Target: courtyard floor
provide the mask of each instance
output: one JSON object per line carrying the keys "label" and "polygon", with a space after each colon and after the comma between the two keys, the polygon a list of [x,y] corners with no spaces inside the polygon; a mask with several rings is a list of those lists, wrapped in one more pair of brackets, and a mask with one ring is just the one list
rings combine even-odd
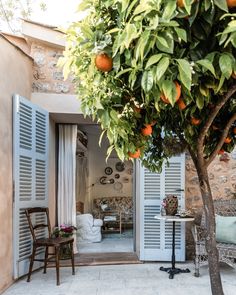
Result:
{"label": "courtyard floor", "polygon": [[[71,276],[71,268],[67,267],[61,268],[60,279],[61,277],[61,285],[56,287],[55,269],[49,268],[47,274],[43,274],[41,270],[33,273],[31,282],[27,283],[25,278],[18,281],[6,291],[2,295],[77,295],[160,295],[210,295],[211,292],[207,266],[201,268],[201,277],[197,278],[193,276],[194,268],[192,263],[177,264],[177,267],[185,268],[188,267],[192,273],[185,273],[176,275],[171,281],[167,274],[159,270],[160,265],[168,267],[170,263],[143,263],[145,264],[126,265],[92,266],[86,267],[77,267],[75,276]],[[221,269],[222,279],[225,295],[236,295],[236,270],[222,264]]]}

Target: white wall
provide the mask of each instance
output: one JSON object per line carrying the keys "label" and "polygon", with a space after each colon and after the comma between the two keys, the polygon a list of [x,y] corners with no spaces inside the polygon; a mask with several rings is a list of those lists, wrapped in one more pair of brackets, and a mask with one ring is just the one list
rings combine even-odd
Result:
{"label": "white wall", "polygon": [[[88,171],[89,175],[88,179],[87,196],[87,201],[85,204],[85,212],[91,212],[92,208],[92,199],[101,197],[124,196],[132,196],[132,175],[128,174],[128,170],[133,166],[132,162],[130,161],[125,162],[125,170],[122,172],[118,172],[115,168],[115,164],[120,161],[114,152],[106,164],[106,153],[108,145],[108,140],[103,140],[101,148],[98,144],[101,130],[96,126],[81,126],[78,128],[82,130],[87,133],[88,139]],[[102,185],[99,181],[102,176],[107,176],[108,179],[113,178],[116,182],[113,184],[108,184]],[[110,175],[106,175],[104,171],[106,167],[110,167],[113,169],[113,173]],[[115,183],[121,182],[123,186],[122,189],[118,190],[115,189]],[[120,174],[120,179],[115,179],[114,174]],[[124,178],[128,179],[127,184],[124,179]]]}

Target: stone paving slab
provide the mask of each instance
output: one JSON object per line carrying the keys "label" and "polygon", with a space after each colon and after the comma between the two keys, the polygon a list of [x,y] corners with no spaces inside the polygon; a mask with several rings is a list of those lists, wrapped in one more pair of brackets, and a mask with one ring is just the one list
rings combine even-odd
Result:
{"label": "stone paving slab", "polygon": [[[75,276],[71,276],[71,268],[60,268],[61,285],[56,287],[55,269],[48,269],[48,274],[43,274],[41,270],[32,274],[31,282],[27,283],[25,278],[18,281],[2,294],[5,295],[80,295],[174,295],[210,295],[211,291],[207,266],[201,268],[201,277],[197,278],[193,276],[194,268],[192,263],[177,264],[177,267],[190,269],[192,273],[185,273],[176,275],[173,280],[168,279],[168,274],[159,270],[160,266],[170,266],[166,263],[143,263],[145,264],[127,265],[91,266],[77,267]],[[221,272],[225,295],[236,295],[236,270],[226,265],[221,265]]]}

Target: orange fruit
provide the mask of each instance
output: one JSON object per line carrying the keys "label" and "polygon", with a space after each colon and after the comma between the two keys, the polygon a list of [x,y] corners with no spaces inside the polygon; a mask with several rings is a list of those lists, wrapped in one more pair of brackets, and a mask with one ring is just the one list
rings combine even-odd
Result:
{"label": "orange fruit", "polygon": [[191,124],[196,126],[200,124],[201,122],[201,120],[194,117],[192,117],[191,120]]}
{"label": "orange fruit", "polygon": [[[176,99],[175,97],[176,102],[180,99],[181,93],[181,85],[176,81],[174,82],[176,87],[176,91],[177,95],[176,93]],[[167,104],[170,104],[170,102],[167,97],[163,94],[162,93],[160,97],[163,102]]]}
{"label": "orange fruit", "polygon": [[223,155],[225,151],[222,149],[218,151],[219,156],[220,155]]}
{"label": "orange fruit", "polygon": [[108,72],[112,69],[113,65],[113,61],[112,58],[105,53],[101,53],[97,55],[95,59],[95,64],[98,70],[102,71],[103,72]]}
{"label": "orange fruit", "polygon": [[233,132],[236,136],[236,127],[233,128]]}
{"label": "orange fruit", "polygon": [[143,136],[148,136],[152,134],[152,128],[151,124],[146,124],[144,128],[141,129],[141,132]]}
{"label": "orange fruit", "polygon": [[178,105],[180,110],[184,110],[187,106],[186,105],[182,98],[180,98],[177,102]]}
{"label": "orange fruit", "polygon": [[134,153],[130,152],[128,152],[129,157],[132,158],[139,158],[141,153],[140,150],[141,149],[137,149]]}
{"label": "orange fruit", "polygon": [[[185,7],[184,6],[183,0],[177,0],[177,6],[181,8]],[[195,2],[195,1],[194,0],[194,2]]]}
{"label": "orange fruit", "polygon": [[183,0],[177,0],[177,6],[181,8],[185,7],[184,6]]}
{"label": "orange fruit", "polygon": [[228,144],[233,140],[229,137],[226,137],[224,141],[224,143]]}
{"label": "orange fruit", "polygon": [[236,0],[226,0],[227,2],[227,4],[229,8],[236,7]]}

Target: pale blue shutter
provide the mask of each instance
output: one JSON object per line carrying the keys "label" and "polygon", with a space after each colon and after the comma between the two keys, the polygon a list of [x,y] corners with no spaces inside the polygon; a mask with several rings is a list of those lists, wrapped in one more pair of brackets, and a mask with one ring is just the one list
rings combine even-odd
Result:
{"label": "pale blue shutter", "polygon": [[[48,112],[31,103],[30,101],[18,95],[13,95],[13,176],[14,186],[13,219],[14,265],[14,278],[20,277],[28,272],[29,256],[31,253],[32,240],[24,210],[25,208],[39,206],[48,206],[48,128]],[[34,223],[41,223],[43,216],[40,214],[34,216]],[[38,237],[43,237],[46,232],[42,231],[38,233]],[[35,264],[35,268],[40,265]]]}
{"label": "pale blue shutter", "polygon": [[[163,166],[162,173],[154,173],[143,167],[139,163],[139,181],[137,181],[137,195],[139,195],[139,200],[140,204],[139,208],[140,212],[140,260],[159,261],[166,261],[171,260],[172,234],[172,222],[166,222],[154,219],[155,215],[160,214],[162,199],[169,194],[174,194],[178,196],[179,203],[179,207],[184,208],[185,167],[185,155],[184,155],[174,157],[169,160],[169,165],[165,164]],[[176,223],[176,261],[185,261],[185,224]]]}

